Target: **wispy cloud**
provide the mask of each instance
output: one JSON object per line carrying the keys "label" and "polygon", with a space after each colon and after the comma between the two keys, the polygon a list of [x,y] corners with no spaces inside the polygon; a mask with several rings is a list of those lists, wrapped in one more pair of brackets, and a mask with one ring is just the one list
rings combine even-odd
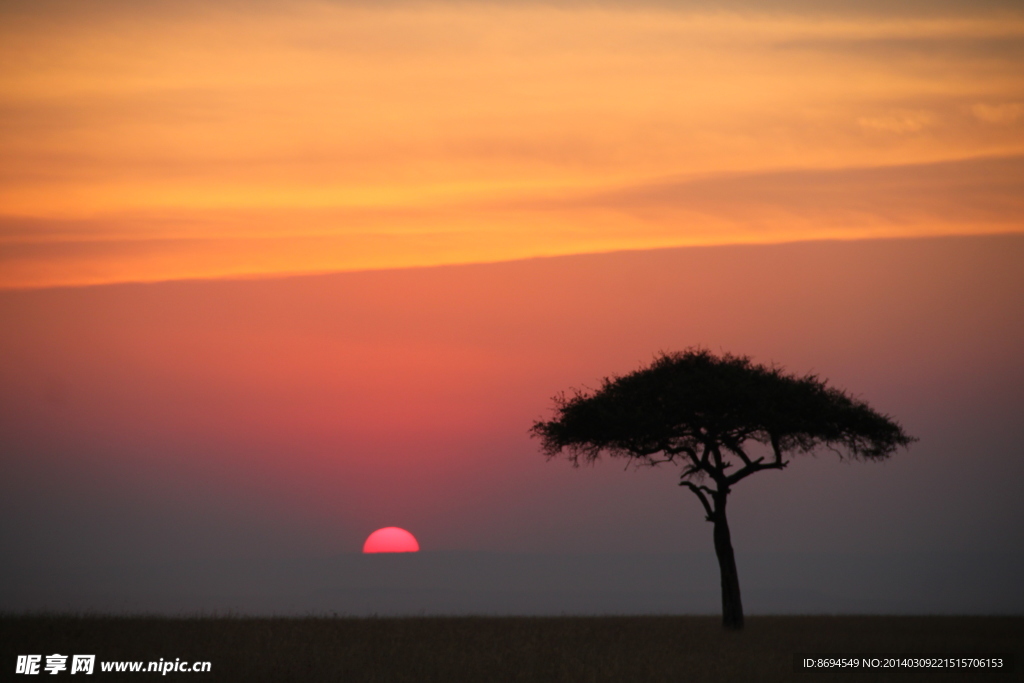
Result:
{"label": "wispy cloud", "polygon": [[[831,170],[925,165],[943,161],[1024,155],[1024,87],[1018,65],[1024,49],[1024,14],[999,1],[978,6],[952,2],[893,10],[869,4],[785,2],[758,4],[512,2],[258,3],[43,3],[0,7],[0,214],[7,216],[1,238],[11,267],[14,245],[125,241],[168,250],[154,257],[47,262],[43,246],[32,246],[34,266],[4,273],[4,285],[44,281],[32,272],[88,273],[99,280],[413,265],[694,243],[743,241],[765,230],[736,222],[725,203],[709,213],[714,222],[681,224],[660,205],[633,214],[574,205],[577,199],[644,185],[652,178],[706,179],[713,186],[724,175],[752,178],[781,169]],[[833,221],[821,201],[818,228],[801,221],[790,197],[778,209],[770,239],[829,237],[849,213],[838,197]],[[990,230],[989,223],[952,226],[947,218],[970,210],[938,212],[938,232]],[[535,204],[554,197],[564,208],[540,212],[509,208]],[[876,223],[870,234],[906,234],[905,225]],[[334,247],[282,249],[280,245],[323,239]],[[193,256],[170,246],[183,240],[198,250]]]}
{"label": "wispy cloud", "polygon": [[1013,103],[1003,103],[997,104],[979,103],[972,106],[971,111],[980,121],[993,124],[1012,124],[1017,122],[1024,117],[1024,103],[1015,102]]}

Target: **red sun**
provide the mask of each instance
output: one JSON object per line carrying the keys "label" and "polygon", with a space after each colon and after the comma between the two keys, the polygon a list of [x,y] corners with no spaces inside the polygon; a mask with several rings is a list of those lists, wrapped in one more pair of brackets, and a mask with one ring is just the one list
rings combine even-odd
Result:
{"label": "red sun", "polygon": [[408,552],[418,552],[420,548],[416,539],[409,531],[396,527],[386,527],[374,531],[366,540],[363,547],[363,553],[385,553]]}

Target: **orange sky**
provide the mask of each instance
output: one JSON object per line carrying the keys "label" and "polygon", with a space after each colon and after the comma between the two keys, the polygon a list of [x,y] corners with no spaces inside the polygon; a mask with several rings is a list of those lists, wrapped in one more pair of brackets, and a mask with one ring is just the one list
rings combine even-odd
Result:
{"label": "orange sky", "polygon": [[284,2],[256,3],[4,3],[0,15],[0,288],[392,267],[505,260],[533,256],[686,245],[1021,231],[1024,199],[1024,15],[1010,3],[897,14],[820,8],[812,14],[795,2],[756,12],[734,2],[726,12],[664,4]]}

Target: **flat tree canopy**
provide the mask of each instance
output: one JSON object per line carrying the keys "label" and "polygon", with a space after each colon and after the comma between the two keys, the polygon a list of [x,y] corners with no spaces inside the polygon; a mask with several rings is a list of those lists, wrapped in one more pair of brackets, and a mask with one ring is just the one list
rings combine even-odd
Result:
{"label": "flat tree canopy", "polygon": [[[743,621],[739,587],[725,512],[726,498],[733,485],[756,471],[786,468],[789,456],[825,447],[852,459],[881,460],[915,441],[892,419],[813,375],[798,377],[784,373],[781,368],[755,364],[748,358],[726,354],[720,357],[700,348],[659,355],[650,366],[620,377],[606,378],[598,390],[555,396],[555,419],[536,422],[532,429],[549,458],[564,453],[574,465],[597,460],[601,454],[626,458],[638,464],[678,463],[683,467],[680,484],[696,494],[715,529],[715,544],[722,575],[724,624],[730,628],[741,628]],[[758,456],[750,452],[753,444],[762,444],[767,454]]]}

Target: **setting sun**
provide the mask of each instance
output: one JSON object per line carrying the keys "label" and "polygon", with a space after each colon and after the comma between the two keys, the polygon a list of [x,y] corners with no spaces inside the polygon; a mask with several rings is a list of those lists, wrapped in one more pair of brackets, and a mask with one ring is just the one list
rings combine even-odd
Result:
{"label": "setting sun", "polygon": [[366,540],[363,546],[363,553],[391,553],[418,552],[420,548],[417,540],[409,531],[396,527],[386,527],[374,531]]}

